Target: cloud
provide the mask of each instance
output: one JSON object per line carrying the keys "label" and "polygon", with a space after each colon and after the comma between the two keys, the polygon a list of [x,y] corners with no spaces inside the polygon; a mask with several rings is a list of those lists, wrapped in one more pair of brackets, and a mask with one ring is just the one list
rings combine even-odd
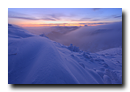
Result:
{"label": "cloud", "polygon": [[94,20],[90,20],[93,21],[100,21],[100,19],[92,19]]}
{"label": "cloud", "polygon": [[123,17],[121,15],[117,16],[119,15],[115,15],[114,18],[118,18]]}
{"label": "cloud", "polygon": [[56,21],[57,19],[45,17],[41,18],[37,18],[29,17],[17,16],[9,16],[7,17],[12,18],[22,19],[29,20],[45,20],[52,21]]}
{"label": "cloud", "polygon": [[59,20],[60,18],[59,19],[60,15],[54,14],[50,14],[49,16],[54,19]]}
{"label": "cloud", "polygon": [[56,21],[56,19],[50,18],[44,17],[46,18],[41,18],[41,20],[45,20]]}
{"label": "cloud", "polygon": [[78,20],[74,19],[70,21],[85,21],[87,20],[82,20],[78,19],[80,20]]}
{"label": "cloud", "polygon": [[66,15],[60,14],[50,14],[42,16],[43,17],[36,18],[33,16],[25,14],[12,11],[8,11],[8,18],[14,18],[19,19],[32,20],[44,20],[53,21],[60,20],[60,16],[61,17]]}
{"label": "cloud", "polygon": [[110,15],[112,16],[108,16],[103,19],[106,19],[117,18],[121,18],[123,16],[121,15]]}
{"label": "cloud", "polygon": [[83,18],[81,20],[91,19],[93,18]]}
{"label": "cloud", "polygon": [[79,19],[71,20],[72,21],[99,21],[103,19],[99,19],[89,18],[83,18]]}
{"label": "cloud", "polygon": [[8,11],[8,18],[14,18],[19,19],[32,20],[40,20],[29,15],[25,14],[12,11]]}
{"label": "cloud", "polygon": [[39,19],[46,20],[50,20],[52,21],[61,20],[63,16],[65,18],[69,17],[73,17],[71,15],[67,15],[59,13],[56,13],[52,14],[48,14],[44,15]]}
{"label": "cloud", "polygon": [[78,23],[81,24],[87,24],[85,23]]}
{"label": "cloud", "polygon": [[46,15],[46,16],[55,20],[60,20],[62,16],[63,17],[69,17],[63,14],[57,13],[55,14],[50,14]]}
{"label": "cloud", "polygon": [[54,20],[59,19],[57,18],[53,15],[52,16],[54,17],[50,18],[49,19],[50,15],[49,17],[45,16],[41,18],[37,18],[24,14],[16,12],[9,11],[8,16],[8,18],[14,18],[19,19],[32,20],[43,20],[56,21]]}
{"label": "cloud", "polygon": [[[68,14],[68,15],[61,13],[55,13],[51,14],[44,15],[44,17],[46,17],[51,18],[55,20],[63,20],[61,19],[66,20],[64,19],[68,20],[68,19],[72,21],[86,21],[83,19],[74,19],[74,17],[78,17],[78,15],[74,14]],[[85,19],[89,19],[91,18],[87,18]],[[72,18],[73,18],[73,19],[72,20]]]}
{"label": "cloud", "polygon": [[92,24],[106,24],[106,22],[102,23],[89,23]]}
{"label": "cloud", "polygon": [[82,20],[85,19],[93,19],[91,18],[82,18]]}
{"label": "cloud", "polygon": [[92,8],[93,11],[97,11],[98,10],[102,8]]}
{"label": "cloud", "polygon": [[[62,36],[58,39],[55,40],[65,45],[74,44],[72,45],[78,46],[81,50],[85,50],[93,52],[95,52],[106,49],[111,48],[118,47],[122,45],[122,22],[118,22],[116,23],[112,23],[105,25],[95,26],[91,27],[87,26],[89,27],[80,27],[79,29],[69,32],[66,34]],[[98,24],[104,24],[102,23],[95,23]]]}
{"label": "cloud", "polygon": [[45,20],[52,21],[56,21],[56,19],[44,17],[45,18],[36,18],[28,17],[16,16],[9,16],[9,18],[15,18],[19,19],[32,20]]}
{"label": "cloud", "polygon": [[9,18],[15,18],[20,19],[33,20],[39,20],[39,19],[27,17],[15,16],[9,16]]}
{"label": "cloud", "polygon": [[91,18],[82,18],[80,19],[74,19],[70,21],[87,21],[93,19]]}

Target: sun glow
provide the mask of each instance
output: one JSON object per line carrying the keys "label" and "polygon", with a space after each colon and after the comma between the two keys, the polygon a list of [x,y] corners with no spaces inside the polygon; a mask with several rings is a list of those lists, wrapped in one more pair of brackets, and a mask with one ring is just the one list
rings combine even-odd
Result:
{"label": "sun glow", "polygon": [[75,24],[77,23],[73,24],[63,23],[59,24],[19,24],[19,26],[26,27],[36,27],[49,26],[86,26],[83,24]]}
{"label": "sun glow", "polygon": [[11,24],[16,24],[23,27],[35,27],[50,26],[87,26],[85,25],[90,26],[104,25],[101,23],[105,23],[106,22],[106,23],[111,21],[80,21],[65,20],[59,20],[51,21],[47,20],[49,21],[45,20],[23,20],[19,19],[19,21],[13,21],[15,22]]}

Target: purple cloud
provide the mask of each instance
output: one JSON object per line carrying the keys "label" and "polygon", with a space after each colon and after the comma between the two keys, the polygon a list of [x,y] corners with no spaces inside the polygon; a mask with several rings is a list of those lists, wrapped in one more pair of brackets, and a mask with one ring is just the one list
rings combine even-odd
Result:
{"label": "purple cloud", "polygon": [[113,15],[109,16],[103,19],[105,19],[116,18],[121,18],[123,16],[121,15]]}
{"label": "purple cloud", "polygon": [[85,21],[93,19],[91,18],[82,18],[80,19],[75,19],[71,21]]}
{"label": "purple cloud", "polygon": [[90,20],[93,21],[99,21],[101,19],[92,19],[94,20]]}
{"label": "purple cloud", "polygon": [[39,20],[39,19],[27,17],[15,16],[9,16],[9,18],[15,18],[20,19],[33,20]]}
{"label": "purple cloud", "polygon": [[41,20],[45,20],[56,21],[56,19],[44,17],[45,18],[41,18]]}
{"label": "purple cloud", "polygon": [[61,17],[68,17],[66,15],[62,14],[47,14],[49,15],[45,15],[48,17],[56,20],[60,20]]}
{"label": "purple cloud", "polygon": [[99,10],[101,8],[92,8],[93,11]]}
{"label": "purple cloud", "polygon": [[114,18],[118,18],[123,17],[121,15],[117,16],[116,14],[114,17]]}

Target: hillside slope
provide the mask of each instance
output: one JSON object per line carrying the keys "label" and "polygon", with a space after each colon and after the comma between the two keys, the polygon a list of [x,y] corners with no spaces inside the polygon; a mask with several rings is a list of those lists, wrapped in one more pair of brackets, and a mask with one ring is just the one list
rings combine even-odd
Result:
{"label": "hillside slope", "polygon": [[[121,84],[122,82],[122,48],[114,48],[110,50],[97,53],[90,53],[79,50],[79,48],[75,46],[71,45],[68,47],[56,42],[52,41],[49,39],[45,37],[39,36],[34,35],[26,31],[26,30],[15,27],[10,24],[8,26],[8,83],[11,84]],[[116,52],[113,54],[111,53]]]}

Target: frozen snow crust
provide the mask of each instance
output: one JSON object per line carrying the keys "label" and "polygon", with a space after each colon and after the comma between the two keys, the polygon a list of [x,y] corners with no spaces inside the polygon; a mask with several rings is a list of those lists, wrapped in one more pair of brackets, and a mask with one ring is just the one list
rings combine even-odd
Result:
{"label": "frozen snow crust", "polygon": [[82,51],[77,47],[72,45],[72,44],[69,46],[65,46],[59,43],[53,41],[44,36],[44,35],[40,36],[34,35],[21,28],[16,27],[10,24],[8,26],[8,83],[11,84],[122,84],[122,49],[121,47],[117,48],[114,48],[102,51],[95,53],[91,53],[83,51]]}

